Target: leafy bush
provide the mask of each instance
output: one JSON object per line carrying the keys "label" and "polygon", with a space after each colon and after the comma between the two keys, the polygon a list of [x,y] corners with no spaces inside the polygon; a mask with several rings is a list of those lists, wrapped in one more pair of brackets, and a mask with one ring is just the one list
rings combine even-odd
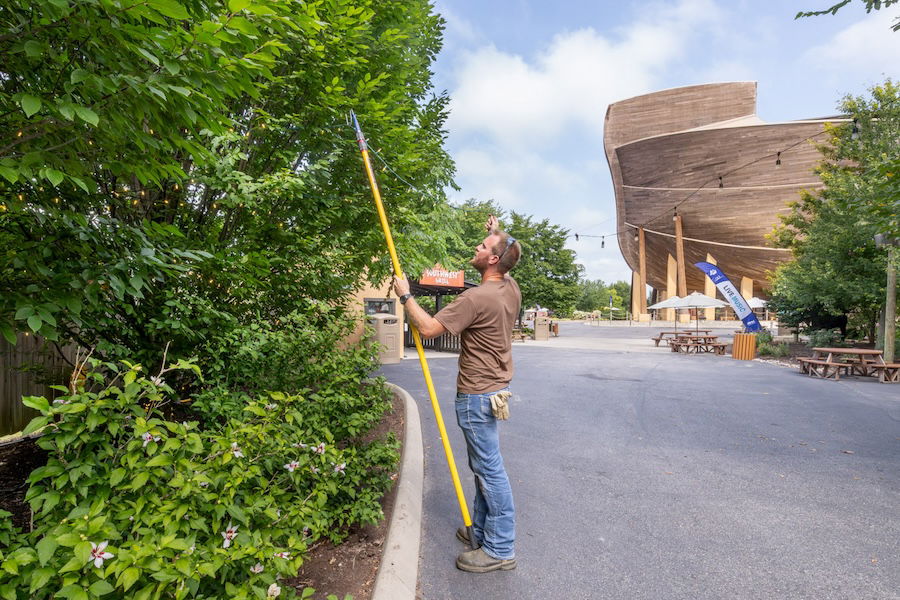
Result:
{"label": "leafy bush", "polygon": [[[49,403],[44,397],[26,397],[23,402],[42,413],[26,427],[26,434],[45,426],[39,445],[50,453],[47,465],[32,472],[26,498],[34,511],[34,531],[5,535],[1,528],[0,596],[5,600],[58,597],[81,600],[113,594],[138,600],[153,598],[266,598],[280,576],[294,576],[310,545],[323,537],[338,541],[351,523],[373,523],[382,517],[379,501],[398,457],[395,440],[362,441],[351,438],[386,408],[388,395],[380,380],[366,385],[366,402],[376,399],[374,408],[357,403],[342,404],[332,387],[290,395],[274,391],[246,401],[240,413],[223,411],[218,422],[204,431],[196,421],[179,423],[162,417],[176,397],[166,381],[187,368],[199,373],[197,365],[181,361],[156,376],[147,378],[139,365],[125,364],[125,369],[107,364],[112,380],[95,371],[84,381],[98,390],[82,387]],[[345,382],[345,401],[355,388]],[[294,596],[294,590],[285,585],[286,596]]]}
{"label": "leafy bush", "polygon": [[836,330],[827,329],[807,330],[808,340],[807,345],[810,347],[839,347],[844,345],[840,332]]}
{"label": "leafy bush", "polygon": [[766,329],[762,329],[757,332],[757,344],[769,344],[773,342],[773,337],[770,331]]}
{"label": "leafy bush", "polygon": [[771,356],[777,358],[788,356],[790,353],[790,348],[786,343],[770,342],[758,342],[757,352],[759,356]]}

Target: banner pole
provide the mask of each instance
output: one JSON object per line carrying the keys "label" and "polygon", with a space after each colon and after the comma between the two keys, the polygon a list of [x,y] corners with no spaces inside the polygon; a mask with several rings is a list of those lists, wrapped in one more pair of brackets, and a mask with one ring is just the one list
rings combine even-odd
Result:
{"label": "banner pole", "polygon": [[[418,330],[410,323],[411,332],[413,337],[440,435],[463,521],[468,533],[470,546],[475,549],[475,538],[473,534],[471,517],[468,509],[444,423],[441,411]],[[406,279],[401,267],[394,244],[389,225],[369,157],[367,144],[355,113],[351,110],[350,114],[356,133],[357,143],[362,156],[364,165],[393,266],[394,274],[400,279]]]}

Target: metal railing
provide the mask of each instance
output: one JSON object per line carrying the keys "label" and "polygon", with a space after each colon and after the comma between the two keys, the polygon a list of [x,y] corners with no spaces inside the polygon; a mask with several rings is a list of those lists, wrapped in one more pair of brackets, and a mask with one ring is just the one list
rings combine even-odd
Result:
{"label": "metal railing", "polygon": [[[448,333],[444,333],[437,337],[430,339],[422,339],[423,348],[441,352],[448,352],[459,353],[461,349],[460,337]],[[404,343],[405,347],[415,347],[411,331],[407,326],[404,336]]]}

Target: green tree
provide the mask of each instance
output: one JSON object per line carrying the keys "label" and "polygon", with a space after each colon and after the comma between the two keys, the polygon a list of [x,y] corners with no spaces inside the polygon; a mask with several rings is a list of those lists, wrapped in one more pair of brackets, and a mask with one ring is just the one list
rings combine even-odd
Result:
{"label": "green tree", "polygon": [[521,288],[523,307],[529,307],[537,304],[551,309],[561,316],[570,314],[574,309],[579,296],[578,282],[582,267],[575,262],[575,252],[564,247],[569,232],[560,226],[551,224],[547,218],[537,222],[532,217],[514,212],[510,212],[505,230],[522,243],[522,255],[519,263],[514,271],[514,275]]}
{"label": "green tree", "polygon": [[897,235],[897,198],[890,195],[895,175],[888,166],[897,162],[896,140],[900,137],[900,87],[889,81],[872,89],[870,97],[845,97],[839,108],[852,118],[852,123],[831,127],[829,144],[820,147],[824,160],[817,171],[826,187],[820,192],[803,194],[771,237],[777,246],[793,249],[794,260],[780,267],[773,278],[773,309],[794,322],[814,323],[822,315],[850,315],[859,320],[865,333],[873,338],[877,318],[884,303],[886,252],[875,247],[874,234],[881,232]]}
{"label": "green tree", "polygon": [[0,187],[5,199],[0,206],[0,330],[10,340],[16,330],[34,331],[52,339],[61,334],[112,355],[155,354],[169,340],[179,355],[235,325],[258,319],[278,320],[308,297],[339,302],[364,276],[380,279],[391,269],[346,112],[352,107],[360,116],[376,160],[391,167],[378,173],[399,248],[411,272],[429,265],[424,257],[445,254],[444,237],[427,235],[446,221],[442,190],[452,182],[453,163],[442,147],[447,97],[432,94],[429,67],[440,47],[442,22],[426,0],[378,1],[348,0],[285,3],[275,0],[175,1],[6,1],[0,14],[0,50],[4,58],[0,90]]}
{"label": "green tree", "polygon": [[[834,15],[842,8],[851,3],[852,0],[843,0],[823,10],[811,11],[802,11],[797,13],[795,19],[814,16],[819,16],[829,14]],[[867,14],[874,10],[878,10],[885,9],[898,2],[898,0],[861,0],[865,5]],[[892,26],[893,31],[900,31],[900,18],[897,18]]]}
{"label": "green tree", "polygon": [[505,218],[505,211],[494,201],[478,201],[474,199],[469,199],[464,204],[451,208],[451,227],[443,234],[447,236],[446,242],[448,257],[446,267],[452,269],[463,269],[465,273],[465,279],[469,281],[480,281],[480,275],[469,262],[474,253],[474,249],[484,238],[486,234],[485,225],[490,215],[496,216],[501,222],[501,227],[505,226],[503,222]]}
{"label": "green tree", "polygon": [[606,306],[608,301],[609,289],[602,280],[589,280],[583,279],[578,282],[579,291],[579,295],[575,308],[580,311],[591,312]]}

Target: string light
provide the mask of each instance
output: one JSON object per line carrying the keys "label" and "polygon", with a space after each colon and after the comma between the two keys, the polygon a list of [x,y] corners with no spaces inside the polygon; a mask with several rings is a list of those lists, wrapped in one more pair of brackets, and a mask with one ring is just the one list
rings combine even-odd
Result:
{"label": "string light", "polygon": [[776,168],[780,168],[782,163],[781,162],[781,152],[779,151],[778,150],[777,155],[776,161],[775,164]]}
{"label": "string light", "polygon": [[605,248],[605,236],[601,238],[601,248]]}
{"label": "string light", "polygon": [[857,118],[854,118],[853,121],[851,133],[851,140],[858,140],[860,135],[860,131]]}
{"label": "string light", "polygon": [[720,189],[724,188],[723,179],[722,175],[721,177],[720,175],[718,178],[718,186]]}

